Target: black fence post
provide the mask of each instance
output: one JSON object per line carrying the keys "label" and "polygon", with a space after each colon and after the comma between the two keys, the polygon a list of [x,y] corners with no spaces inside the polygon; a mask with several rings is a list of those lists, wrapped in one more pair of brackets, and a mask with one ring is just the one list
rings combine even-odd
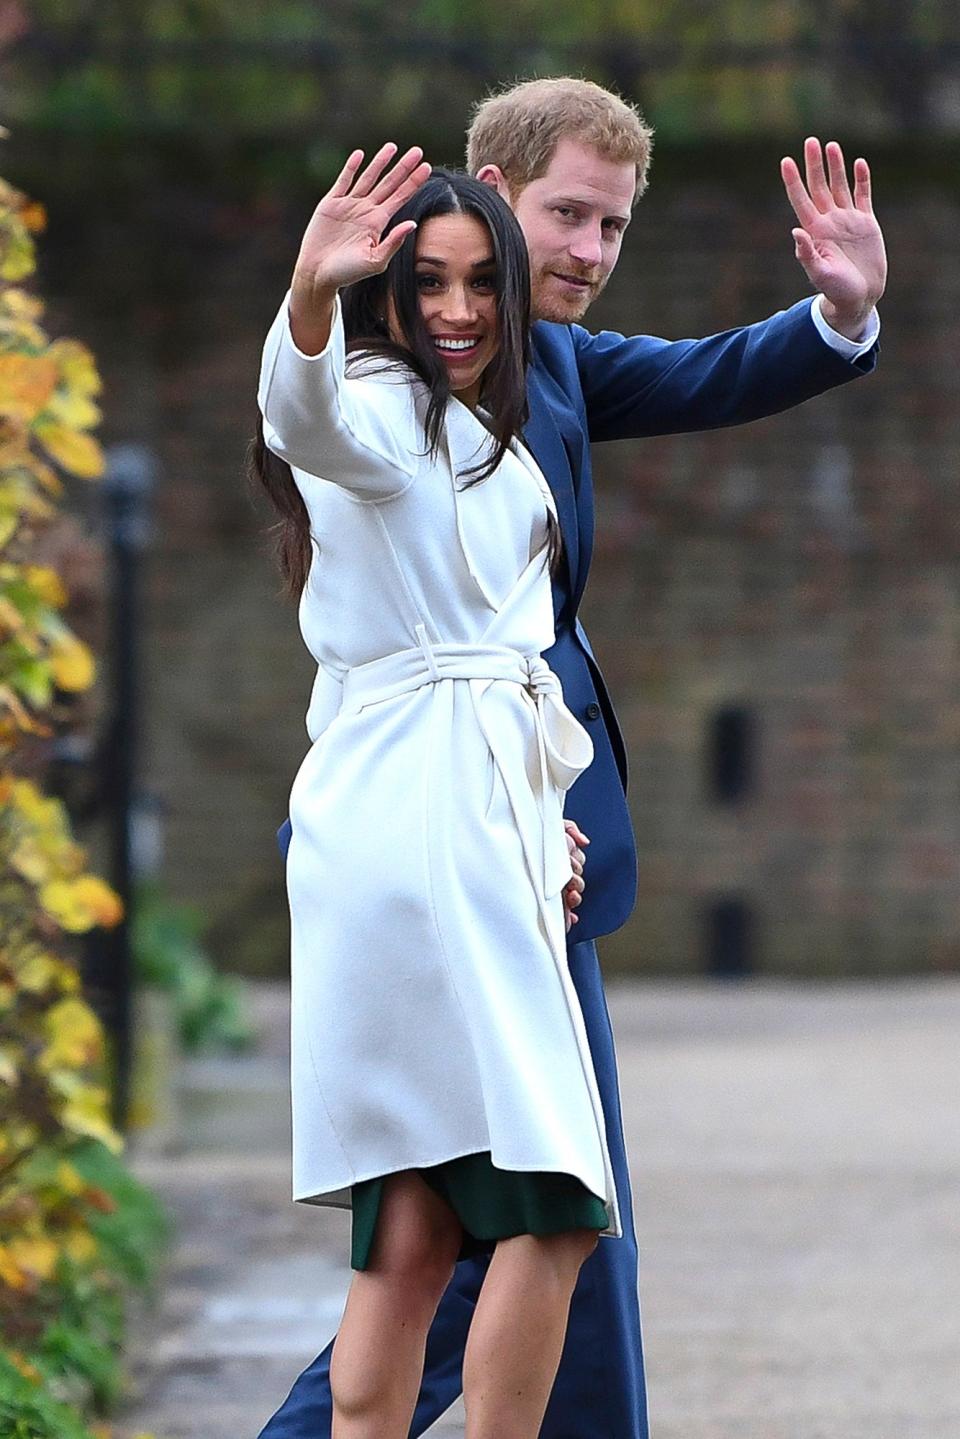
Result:
{"label": "black fence post", "polygon": [[102,933],[101,991],[105,1010],[104,1019],[114,1047],[113,1119],[117,1129],[127,1129],[132,1051],[131,1015],[133,982],[130,930],[133,899],[133,829],[140,722],[140,686],[139,663],[140,612],[139,599],[140,558],[148,539],[148,501],[154,483],[155,465],[152,454],[145,446],[129,444],[108,448],[104,485],[111,556],[110,599],[110,641],[111,709],[102,757],[102,792],[109,836],[109,877],[124,905],[124,918],[116,927]]}

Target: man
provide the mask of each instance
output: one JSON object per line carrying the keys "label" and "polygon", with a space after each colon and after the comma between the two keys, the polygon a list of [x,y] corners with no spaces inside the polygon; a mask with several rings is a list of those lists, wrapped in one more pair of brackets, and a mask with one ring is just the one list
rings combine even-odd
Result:
{"label": "man", "polygon": [[[591,728],[595,761],[569,793],[567,811],[591,840],[586,886],[570,936],[569,962],[587,1025],[621,1203],[624,1238],[602,1239],[579,1273],[561,1365],[541,1432],[543,1439],[648,1439],[637,1286],[637,1260],[613,1046],[594,940],[622,925],[633,908],[637,861],[625,797],[626,757],[610,700],[577,615],[592,552],[593,510],[589,444],[596,441],[719,427],[777,412],[873,369],[878,323],[874,307],[884,288],[886,268],[882,237],[871,207],[869,170],[858,159],[851,193],[840,148],[812,140],[805,145],[806,185],[792,159],[782,161],[782,179],[799,224],[793,231],[796,255],[818,295],[760,324],[697,341],[668,342],[645,336],[591,335],[576,324],[605,285],[616,263],[634,203],[646,187],[652,134],[632,107],[587,81],[561,79],[526,82],[480,104],[468,137],[468,169],[497,188],[514,209],[528,242],[535,318],[526,439],[554,491],[563,537],[563,562],[554,580],[557,642],[546,657],[561,680],[567,704]],[[485,1258],[461,1262],[438,1310],[429,1341],[413,1435],[422,1434],[458,1396],[465,1338],[485,1271]],[[326,1439],[330,1433],[329,1346],[298,1379],[286,1401],[262,1431],[260,1439]]]}

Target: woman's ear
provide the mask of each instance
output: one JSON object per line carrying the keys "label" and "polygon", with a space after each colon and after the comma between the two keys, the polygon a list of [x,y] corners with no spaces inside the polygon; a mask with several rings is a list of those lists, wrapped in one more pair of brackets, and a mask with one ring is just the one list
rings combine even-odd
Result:
{"label": "woman's ear", "polygon": [[509,204],[511,198],[508,184],[500,167],[494,164],[483,164],[477,171],[475,178],[483,183],[490,185],[495,188],[502,198]]}

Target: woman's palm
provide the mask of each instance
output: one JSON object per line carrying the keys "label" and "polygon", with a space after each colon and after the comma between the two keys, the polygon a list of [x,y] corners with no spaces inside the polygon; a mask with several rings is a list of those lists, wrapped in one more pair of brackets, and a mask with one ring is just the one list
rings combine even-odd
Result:
{"label": "woman's palm", "polygon": [[431,167],[422,161],[422,151],[414,147],[388,169],[397,146],[384,145],[363,172],[358,175],[364,152],[356,151],[350,156],[333,187],[318,204],[304,234],[296,268],[318,288],[338,289],[384,270],[409,233],[417,227],[413,221],[399,223],[384,240],[380,237],[392,217],[428,178]]}

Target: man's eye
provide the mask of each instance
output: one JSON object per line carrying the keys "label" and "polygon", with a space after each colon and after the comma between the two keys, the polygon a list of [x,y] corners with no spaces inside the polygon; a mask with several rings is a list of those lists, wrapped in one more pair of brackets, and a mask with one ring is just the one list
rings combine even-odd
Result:
{"label": "man's eye", "polygon": [[572,207],[566,206],[559,206],[554,208],[558,214],[565,218],[575,218],[575,212]]}
{"label": "man's eye", "polygon": [[610,220],[604,222],[603,227],[604,231],[611,236],[618,237],[623,233],[623,226],[617,221]]}

